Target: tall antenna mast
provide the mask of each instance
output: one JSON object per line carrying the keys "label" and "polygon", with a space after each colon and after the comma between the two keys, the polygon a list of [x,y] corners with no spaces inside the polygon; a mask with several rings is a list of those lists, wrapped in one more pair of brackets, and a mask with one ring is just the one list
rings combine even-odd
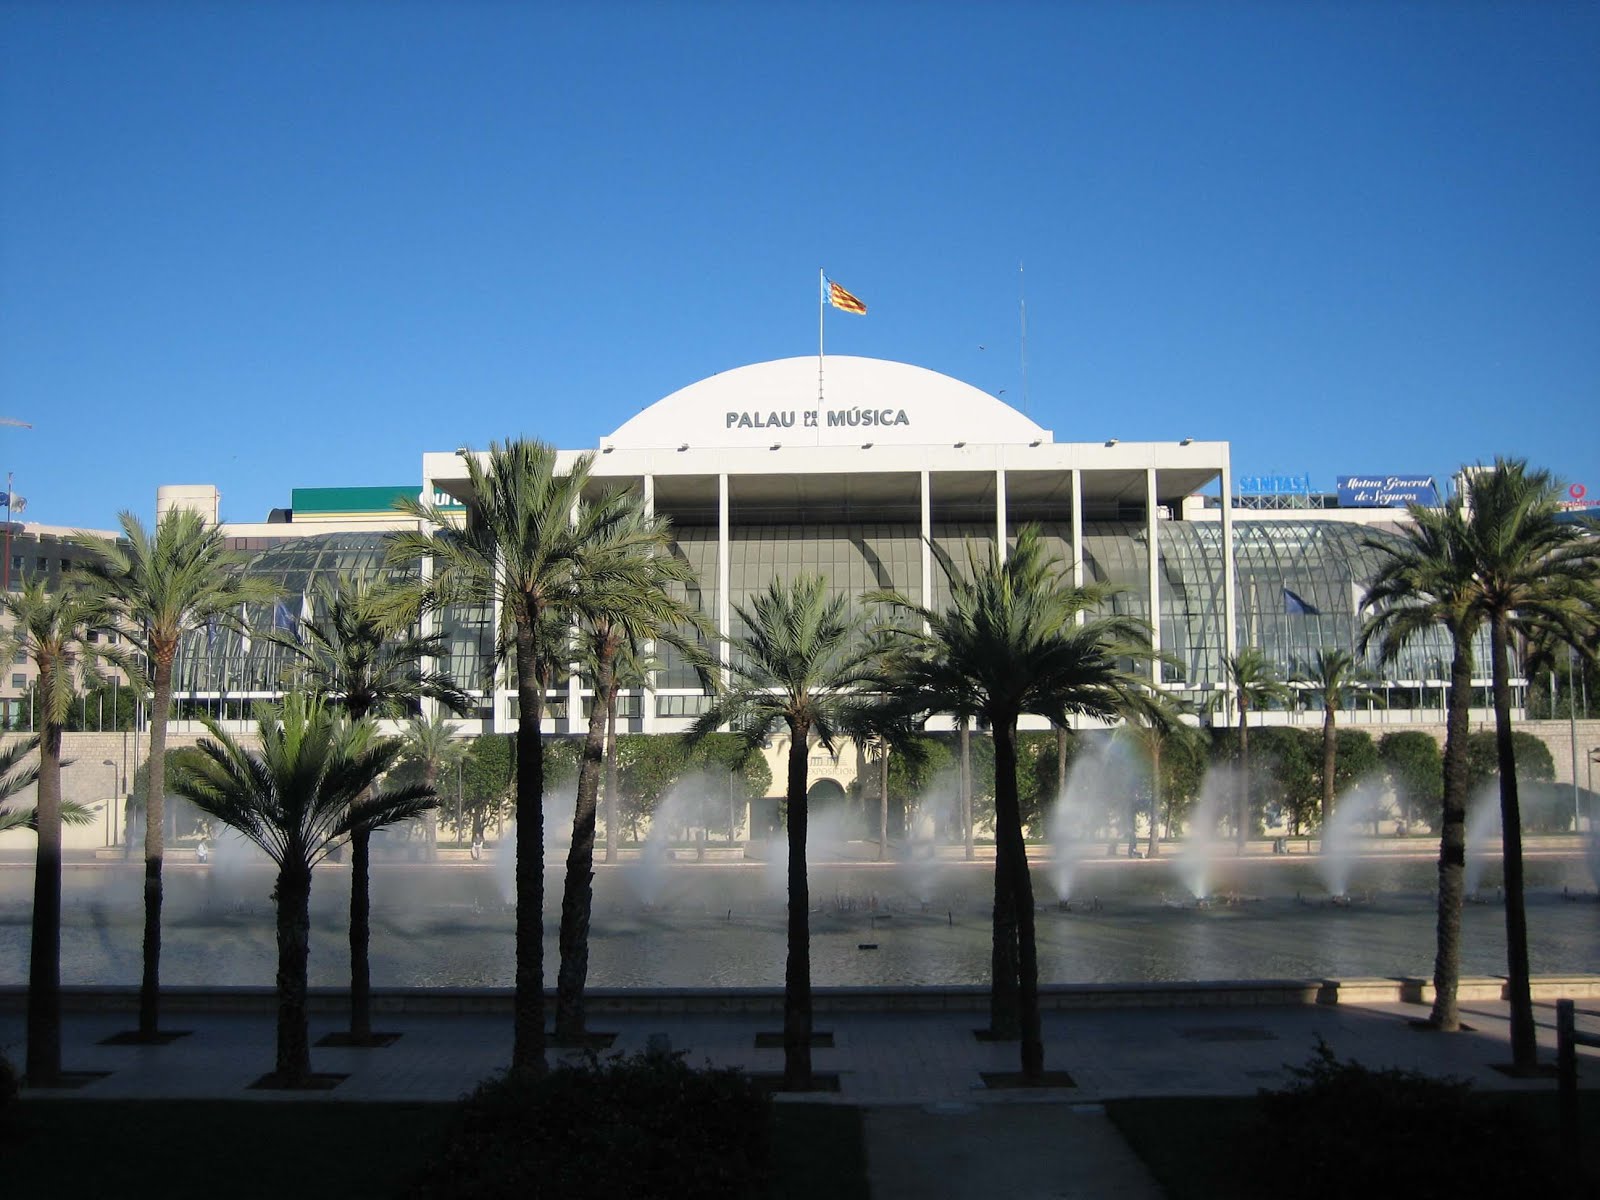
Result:
{"label": "tall antenna mast", "polygon": [[1025,292],[1025,280],[1023,263],[1019,260],[1019,307],[1021,332],[1020,357],[1023,409],[1024,416],[1029,415],[1029,396],[1027,358],[1027,326]]}

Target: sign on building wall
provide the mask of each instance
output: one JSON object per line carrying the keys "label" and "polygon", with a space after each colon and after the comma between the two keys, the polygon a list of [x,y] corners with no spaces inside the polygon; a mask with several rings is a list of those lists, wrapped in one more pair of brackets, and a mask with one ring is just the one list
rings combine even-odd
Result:
{"label": "sign on building wall", "polygon": [[747,365],[697,382],[649,406],[601,442],[604,448],[640,449],[649,448],[778,447],[948,444],[963,447],[968,441],[1038,445],[1050,439],[1050,434],[998,398],[960,381],[913,365],[847,356],[820,359],[814,356]]}
{"label": "sign on building wall", "polygon": [[1236,477],[1236,488],[1240,495],[1260,496],[1269,495],[1311,495],[1312,489],[1309,475],[1259,474],[1255,475],[1241,475]]}
{"label": "sign on building wall", "polygon": [[1338,500],[1342,507],[1404,507],[1408,502],[1426,506],[1438,506],[1439,500],[1435,477],[1419,475],[1343,475],[1337,477]]}

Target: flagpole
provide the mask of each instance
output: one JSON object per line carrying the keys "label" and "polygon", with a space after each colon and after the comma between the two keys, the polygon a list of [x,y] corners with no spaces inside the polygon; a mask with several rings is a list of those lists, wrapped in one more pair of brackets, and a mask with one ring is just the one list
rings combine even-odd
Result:
{"label": "flagpole", "polygon": [[819,388],[818,395],[819,413],[823,402],[823,377],[824,343],[823,337],[826,287],[826,278],[824,269],[819,268],[819,352],[818,356],[819,376]]}

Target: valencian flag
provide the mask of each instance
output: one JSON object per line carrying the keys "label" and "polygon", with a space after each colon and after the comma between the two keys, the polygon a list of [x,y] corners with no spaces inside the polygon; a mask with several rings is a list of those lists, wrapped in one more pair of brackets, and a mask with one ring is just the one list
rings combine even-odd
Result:
{"label": "valencian flag", "polygon": [[824,276],[828,301],[833,307],[859,315],[865,315],[867,311],[866,305],[840,285]]}

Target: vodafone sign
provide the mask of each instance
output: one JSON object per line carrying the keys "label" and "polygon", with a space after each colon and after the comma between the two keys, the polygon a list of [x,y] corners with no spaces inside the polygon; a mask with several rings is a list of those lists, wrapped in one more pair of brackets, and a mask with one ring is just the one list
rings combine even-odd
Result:
{"label": "vodafone sign", "polygon": [[1581,483],[1572,483],[1567,490],[1567,499],[1559,503],[1563,511],[1571,512],[1588,510],[1596,506],[1596,501],[1589,498],[1586,486]]}

